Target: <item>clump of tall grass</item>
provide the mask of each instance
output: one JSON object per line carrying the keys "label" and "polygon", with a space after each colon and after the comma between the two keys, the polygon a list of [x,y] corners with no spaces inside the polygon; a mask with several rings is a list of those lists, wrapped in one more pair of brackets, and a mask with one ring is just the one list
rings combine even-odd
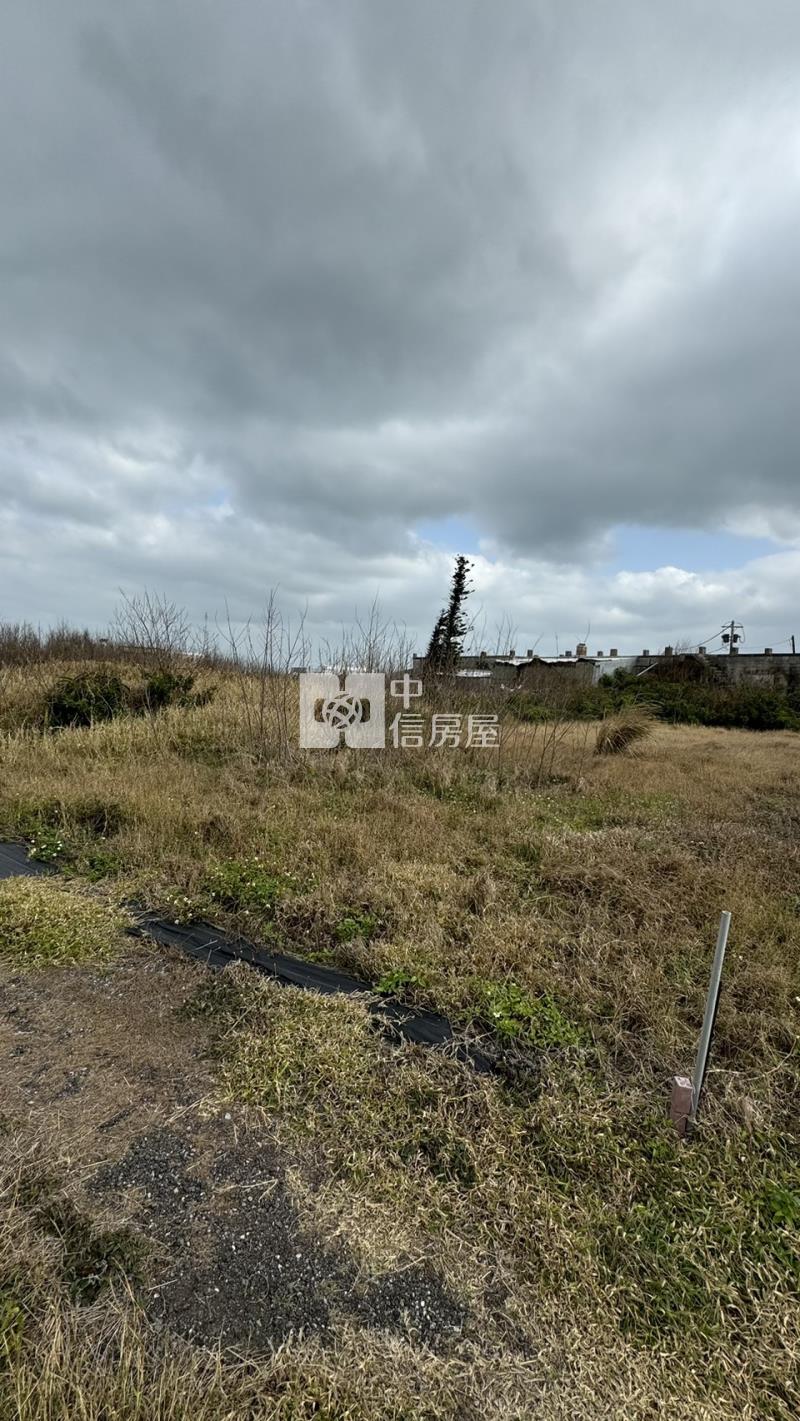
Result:
{"label": "clump of tall grass", "polygon": [[630,706],[603,720],[599,725],[596,738],[596,754],[611,755],[624,753],[652,734],[655,719],[650,709],[643,706]]}

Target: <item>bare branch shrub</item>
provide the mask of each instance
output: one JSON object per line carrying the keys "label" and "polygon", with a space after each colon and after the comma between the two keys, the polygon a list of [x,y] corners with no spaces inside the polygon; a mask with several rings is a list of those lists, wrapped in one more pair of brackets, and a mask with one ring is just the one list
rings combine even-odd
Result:
{"label": "bare branch shrub", "polygon": [[345,674],[349,670],[394,673],[410,667],[413,659],[413,643],[404,627],[382,616],[377,596],[370,607],[366,620],[362,619],[356,611],[352,627],[342,629],[341,640],[335,644],[325,640],[320,651],[320,668]]}
{"label": "bare branch shrub", "polygon": [[255,758],[259,761],[272,755],[289,759],[294,748],[297,698],[296,671],[305,667],[310,647],[305,632],[305,613],[294,628],[282,615],[274,588],[269,592],[261,623],[257,626],[250,620],[237,628],[226,606],[226,620],[221,632],[226,649],[226,657],[236,683],[248,741]]}
{"label": "bare branch shrub", "polygon": [[186,611],[163,594],[145,591],[130,597],[122,591],[122,604],[117,608],[112,623],[112,639],[117,649],[125,654],[126,658],[159,671],[169,671],[185,660],[191,649],[191,627]]}

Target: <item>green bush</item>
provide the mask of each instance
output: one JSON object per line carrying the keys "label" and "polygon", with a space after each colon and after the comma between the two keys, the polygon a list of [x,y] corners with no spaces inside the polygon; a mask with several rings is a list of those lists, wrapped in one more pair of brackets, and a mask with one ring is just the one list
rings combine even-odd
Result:
{"label": "green bush", "polygon": [[78,857],[78,869],[90,882],[97,883],[120,873],[123,866],[120,858],[114,851],[99,847],[91,847]]}
{"label": "green bush", "polygon": [[632,706],[645,706],[658,719],[671,723],[683,723],[757,730],[800,730],[800,692],[792,682],[786,690],[740,684],[726,684],[709,670],[706,679],[679,678],[671,681],[664,674],[640,676],[620,668],[594,686],[574,687],[565,695],[562,688],[557,702],[532,692],[518,691],[509,699],[509,710],[518,721],[536,723],[559,717],[574,719],[597,719],[616,714]]}
{"label": "green bush", "polygon": [[55,728],[89,726],[97,722],[110,720],[127,709],[129,690],[117,673],[101,668],[59,678],[48,695],[45,704],[45,717],[47,724]]}
{"label": "green bush", "polygon": [[168,670],[160,670],[149,675],[142,686],[132,689],[129,702],[131,709],[152,714],[157,713],[171,706],[177,706],[184,709],[207,704],[212,700],[214,692],[212,687],[198,693],[193,690],[195,679],[193,675],[188,673],[178,673]]}
{"label": "green bush", "polygon": [[152,672],[140,685],[130,686],[116,673],[105,668],[98,668],[59,679],[45,698],[44,723],[53,728],[75,728],[109,720],[126,713],[138,715],[158,713],[171,706],[188,708],[206,705],[213,699],[214,687],[194,692],[194,675],[163,670]]}
{"label": "green bush", "polygon": [[800,729],[800,716],[793,707],[786,691],[748,685],[724,685],[713,679],[704,682],[672,681],[660,677],[648,678],[634,677],[623,671],[617,671],[612,678],[603,678],[599,690],[610,695],[617,705],[630,703],[632,697],[645,698],[656,716],[665,721],[757,730]]}

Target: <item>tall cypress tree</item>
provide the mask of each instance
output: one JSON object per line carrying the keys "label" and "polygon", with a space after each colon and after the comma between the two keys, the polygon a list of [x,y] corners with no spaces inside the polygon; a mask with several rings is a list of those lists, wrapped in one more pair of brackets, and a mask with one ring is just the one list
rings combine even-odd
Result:
{"label": "tall cypress tree", "polygon": [[471,590],[468,580],[471,565],[465,555],[459,555],[456,559],[447,607],[440,613],[432,632],[426,655],[426,663],[431,670],[439,673],[454,670],[462,653],[463,641],[467,631],[468,624],[464,608],[465,601]]}

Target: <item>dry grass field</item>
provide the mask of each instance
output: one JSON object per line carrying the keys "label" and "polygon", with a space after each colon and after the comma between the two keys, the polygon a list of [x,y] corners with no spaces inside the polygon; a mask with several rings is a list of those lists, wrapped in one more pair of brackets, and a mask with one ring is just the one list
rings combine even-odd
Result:
{"label": "dry grass field", "polygon": [[[800,737],[659,725],[624,754],[594,754],[596,724],[506,724],[500,749],[298,753],[285,744],[295,692],[217,671],[199,673],[216,687],[211,703],[43,734],[33,724],[42,688],[63,666],[6,672],[0,716],[0,838],[24,839],[60,869],[57,879],[0,884],[2,1195],[0,1234],[0,1414],[33,1420],[256,1417],[337,1421],[509,1418],[793,1418],[800,1409],[798,1096],[800,992]],[[269,1293],[279,1326],[221,1348],[159,1311],[158,1259],[180,1257],[191,1208],[171,1236],[134,1167],[146,1140],[217,1238],[221,1196],[269,1174],[258,1255],[298,1230],[317,1271]],[[241,966],[218,977],[123,934],[125,906],[135,902],[185,921],[202,916],[284,950],[348,968],[377,991],[446,1012],[462,1036],[488,1039],[502,1069],[483,1076],[446,1053],[392,1044],[374,1030],[364,1002],[280,988]],[[668,1077],[691,1068],[720,909],[734,917],[703,1117],[692,1142],[678,1144],[667,1119]]]}

